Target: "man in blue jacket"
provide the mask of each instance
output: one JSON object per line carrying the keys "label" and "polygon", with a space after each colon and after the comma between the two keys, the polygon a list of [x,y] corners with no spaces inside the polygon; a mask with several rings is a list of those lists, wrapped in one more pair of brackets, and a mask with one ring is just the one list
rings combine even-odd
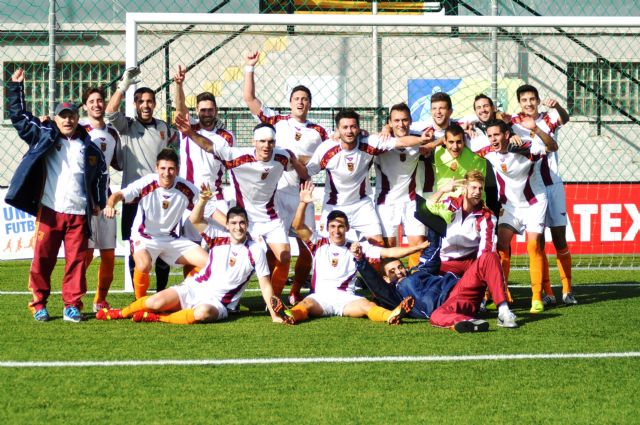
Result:
{"label": "man in blue jacket", "polygon": [[7,90],[10,118],[19,135],[29,146],[12,179],[5,199],[7,203],[36,217],[36,237],[33,260],[30,271],[29,284],[33,297],[29,305],[36,321],[48,321],[50,317],[46,306],[51,287],[50,277],[56,262],[60,245],[64,242],[66,264],[62,285],[62,296],[64,303],[63,320],[77,323],[82,320],[82,297],[86,293],[85,258],[89,238],[91,234],[90,215],[99,213],[106,203],[106,164],[101,150],[96,146],[82,126],[78,126],[79,116],[77,106],[69,102],[57,104],[54,119],[42,122],[26,110],[24,91],[24,71],[20,68],[13,74]]}

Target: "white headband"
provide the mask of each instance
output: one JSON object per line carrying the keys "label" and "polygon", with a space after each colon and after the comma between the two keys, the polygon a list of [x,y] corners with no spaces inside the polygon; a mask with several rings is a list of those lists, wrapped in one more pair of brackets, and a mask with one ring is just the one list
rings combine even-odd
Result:
{"label": "white headband", "polygon": [[262,140],[275,139],[275,132],[272,128],[266,127],[260,127],[253,132],[254,140]]}

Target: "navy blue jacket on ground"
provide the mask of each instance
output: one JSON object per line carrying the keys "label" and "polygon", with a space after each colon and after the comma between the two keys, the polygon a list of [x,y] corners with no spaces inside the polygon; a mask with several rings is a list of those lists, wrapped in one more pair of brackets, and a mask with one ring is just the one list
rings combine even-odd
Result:
{"label": "navy blue jacket on ground", "polygon": [[[44,159],[55,146],[59,137],[63,137],[53,120],[42,122],[26,110],[23,83],[9,82],[7,92],[10,118],[19,136],[30,146],[16,169],[9,186],[5,200],[9,205],[33,215],[37,214],[43,194],[46,178],[46,166]],[[92,215],[94,207],[104,208],[106,204],[106,198],[107,170],[104,157],[99,147],[92,142],[90,137],[83,127],[78,126],[74,137],[83,141],[85,147],[84,152],[84,186],[87,200],[86,214],[88,218]],[[90,224],[91,220],[87,220],[86,233],[91,234]]]}

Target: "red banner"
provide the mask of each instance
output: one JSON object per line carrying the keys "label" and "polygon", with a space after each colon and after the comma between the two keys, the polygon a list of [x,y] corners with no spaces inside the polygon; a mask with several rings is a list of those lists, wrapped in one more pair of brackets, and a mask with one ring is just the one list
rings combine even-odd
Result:
{"label": "red banner", "polygon": [[[567,207],[569,222],[567,229],[567,240],[572,254],[636,254],[640,252],[640,183],[609,183],[597,184],[582,183],[578,184],[565,184]],[[514,244],[514,254],[526,254],[526,244],[523,236],[519,236]],[[547,253],[555,253],[549,232],[547,230]]]}

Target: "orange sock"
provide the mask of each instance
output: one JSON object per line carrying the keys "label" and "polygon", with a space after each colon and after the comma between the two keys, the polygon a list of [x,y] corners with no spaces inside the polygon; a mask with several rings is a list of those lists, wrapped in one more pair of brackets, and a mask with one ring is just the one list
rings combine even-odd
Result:
{"label": "orange sock", "polygon": [[299,322],[307,320],[309,316],[309,312],[308,312],[307,308],[300,304],[298,304],[290,309],[297,323],[298,322]]}
{"label": "orange sock", "polygon": [[131,317],[135,312],[144,310],[146,309],[145,304],[148,296],[144,296],[137,299],[126,307],[121,310],[122,317],[127,318]]}
{"label": "orange sock", "polygon": [[149,274],[147,273],[141,272],[134,268],[134,273],[133,280],[134,290],[136,299],[146,296],[149,285]]}
{"label": "orange sock", "polygon": [[184,278],[188,277],[193,276],[199,272],[201,270],[197,267],[192,265],[184,265],[183,268],[183,274]]}
{"label": "orange sock", "polygon": [[160,322],[176,324],[192,324],[196,323],[194,316],[194,309],[184,309],[173,313],[164,315],[160,315]]}
{"label": "orange sock", "polygon": [[557,264],[562,284],[562,290],[563,294],[565,294],[572,291],[572,260],[571,255],[567,247],[564,250],[557,252]]}
{"label": "orange sock", "polygon": [[544,252],[535,239],[529,239],[527,242],[527,250],[529,255],[530,273],[532,292],[532,300],[542,301],[542,297],[543,262],[544,264],[543,256]]}
{"label": "orange sock", "polygon": [[505,292],[507,296],[507,301],[511,304],[513,301],[512,297],[508,288],[508,279],[510,271],[510,256],[509,251],[505,251],[499,250],[498,253],[499,254],[502,268],[504,277],[504,286]]}
{"label": "orange sock", "polygon": [[413,254],[411,254],[408,258],[408,264],[409,268],[412,268],[418,265],[421,253],[422,252],[417,252]]}
{"label": "orange sock", "polygon": [[284,264],[278,261],[277,261],[271,275],[271,282],[273,290],[275,296],[280,297],[284,288],[287,279],[289,274],[290,263]]}
{"label": "orange sock", "polygon": [[115,250],[105,250],[101,252],[101,261],[98,276],[98,285],[94,300],[94,304],[105,301],[109,290],[113,280],[113,276],[115,257]]}
{"label": "orange sock", "polygon": [[542,281],[542,288],[545,294],[552,296],[554,295],[551,285],[550,278],[550,274],[548,258],[546,252],[543,251],[543,258]]}
{"label": "orange sock", "polygon": [[312,268],[312,259],[311,255],[306,248],[300,250],[300,254],[297,259],[295,267],[293,282],[290,293],[299,296],[302,285],[306,280],[310,273]]}
{"label": "orange sock", "polygon": [[368,311],[367,316],[371,320],[377,322],[386,322],[391,315],[391,311],[379,306],[374,306]]}

